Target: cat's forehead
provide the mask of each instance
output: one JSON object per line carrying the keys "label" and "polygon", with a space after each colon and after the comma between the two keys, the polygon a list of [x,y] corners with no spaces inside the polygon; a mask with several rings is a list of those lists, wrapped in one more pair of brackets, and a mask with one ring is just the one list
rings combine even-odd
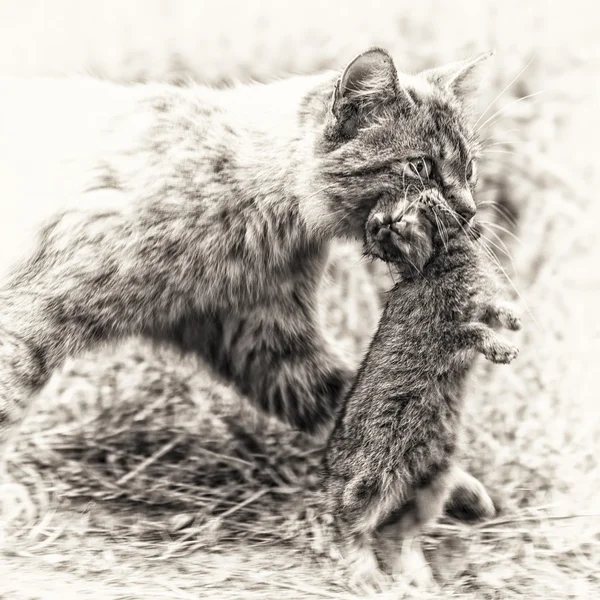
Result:
{"label": "cat's forehead", "polygon": [[413,76],[404,80],[406,86],[403,91],[410,96],[411,102],[408,109],[404,106],[401,110],[402,115],[399,121],[398,135],[405,138],[409,132],[409,143],[415,147],[433,154],[440,159],[446,161],[463,161],[469,158],[474,142],[474,136],[465,119],[463,108],[458,101],[448,93],[441,90],[431,83],[418,77]]}

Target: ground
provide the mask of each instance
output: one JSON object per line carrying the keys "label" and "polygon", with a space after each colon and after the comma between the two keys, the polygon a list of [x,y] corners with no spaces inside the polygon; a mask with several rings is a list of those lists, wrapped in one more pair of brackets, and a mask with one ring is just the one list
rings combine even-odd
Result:
{"label": "ground", "polygon": [[[375,44],[391,49],[401,68],[416,70],[493,47],[497,50],[482,95],[482,131],[487,147],[478,198],[494,224],[486,235],[515,287],[509,286],[524,311],[524,330],[516,339],[522,352],[509,368],[480,364],[471,382],[466,418],[465,465],[485,483],[502,510],[494,521],[471,527],[446,519],[426,535],[427,553],[441,588],[430,597],[558,599],[600,597],[600,420],[594,376],[600,349],[600,324],[595,317],[600,293],[599,249],[595,241],[600,205],[591,191],[600,183],[596,140],[599,51],[592,3],[467,2],[371,3],[346,2],[341,9],[311,1],[293,5],[263,1],[217,11],[207,3],[131,3],[129,12],[65,2],[64,10],[39,2],[36,11],[3,7],[12,20],[10,35],[2,36],[3,69],[27,75],[83,71],[117,80],[170,79],[177,82],[187,75],[219,85],[233,78],[263,79],[341,65],[363,48]],[[5,527],[0,558],[0,599],[89,598],[351,598],[343,568],[329,556],[331,547],[314,511],[314,480],[320,445],[252,412],[228,385],[216,381],[202,365],[134,340],[118,348],[107,348],[69,363],[45,390],[7,457],[10,481],[1,488]],[[358,361],[379,316],[380,292],[390,284],[386,270],[361,260],[360,249],[350,244],[335,246],[322,294],[323,320],[334,339]],[[380,597],[429,597],[397,585]],[[14,47],[29,32],[39,41],[19,54]],[[74,32],[63,44],[61,27]]]}

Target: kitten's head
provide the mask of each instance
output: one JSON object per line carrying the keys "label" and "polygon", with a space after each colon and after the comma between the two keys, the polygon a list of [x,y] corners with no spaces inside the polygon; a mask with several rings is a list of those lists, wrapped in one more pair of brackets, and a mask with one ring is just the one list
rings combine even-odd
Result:
{"label": "kitten's head", "polygon": [[392,59],[386,51],[376,48],[357,56],[347,67],[337,82],[331,98],[324,130],[317,146],[319,161],[316,182],[325,197],[327,214],[331,214],[338,233],[356,237],[361,235],[368,215],[378,202],[432,190],[444,198],[451,210],[464,222],[472,218],[476,211],[473,195],[477,177],[478,140],[469,107],[473,94],[475,68],[492,53],[483,54],[471,60],[455,63],[413,75],[398,74]]}
{"label": "kitten's head", "polygon": [[462,222],[448,205],[446,201],[436,190],[431,189],[420,193],[413,192],[400,199],[393,197],[382,198],[366,220],[364,235],[364,250],[366,255],[397,265],[397,270],[406,277],[412,277],[422,273],[425,266],[433,255],[447,254],[449,250],[469,244],[480,236],[478,225],[472,218],[469,222]]}

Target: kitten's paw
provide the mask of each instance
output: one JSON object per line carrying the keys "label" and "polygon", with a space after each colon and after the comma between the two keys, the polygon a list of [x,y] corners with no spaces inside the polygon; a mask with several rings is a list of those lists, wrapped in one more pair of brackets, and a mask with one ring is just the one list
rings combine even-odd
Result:
{"label": "kitten's paw", "polygon": [[497,364],[510,364],[518,355],[519,351],[517,347],[509,343],[502,340],[496,339],[484,345],[481,350],[485,357],[490,361]]}
{"label": "kitten's paw", "polygon": [[517,311],[510,304],[494,304],[484,308],[482,320],[483,322],[494,326],[500,326],[513,331],[517,331],[521,329],[521,320]]}
{"label": "kitten's paw", "polygon": [[514,331],[520,330],[522,325],[520,316],[511,308],[507,306],[502,306],[497,309],[496,315],[499,322],[504,328]]}

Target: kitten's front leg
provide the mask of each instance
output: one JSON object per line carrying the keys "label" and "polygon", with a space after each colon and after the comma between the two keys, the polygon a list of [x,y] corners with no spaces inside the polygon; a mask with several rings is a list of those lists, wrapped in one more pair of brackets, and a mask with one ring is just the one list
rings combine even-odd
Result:
{"label": "kitten's front leg", "polygon": [[486,358],[492,362],[500,364],[508,364],[518,356],[518,348],[502,338],[487,325],[480,323],[469,323],[469,324],[461,326],[457,333],[459,345],[466,349],[474,349],[483,354]]}
{"label": "kitten's front leg", "polygon": [[513,331],[517,331],[521,329],[521,319],[515,308],[507,303],[501,302],[495,302],[486,305],[483,307],[480,318],[481,322],[494,327],[500,326]]}

